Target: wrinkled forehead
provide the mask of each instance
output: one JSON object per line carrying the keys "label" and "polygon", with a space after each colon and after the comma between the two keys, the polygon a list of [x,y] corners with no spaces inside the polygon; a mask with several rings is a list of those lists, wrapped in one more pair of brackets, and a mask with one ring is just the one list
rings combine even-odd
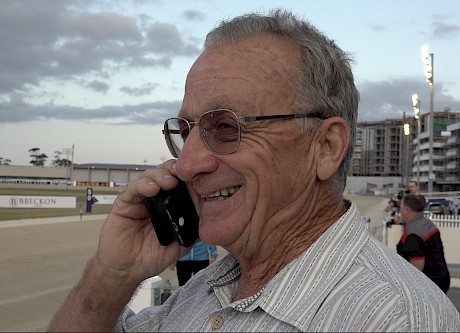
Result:
{"label": "wrinkled forehead", "polygon": [[249,107],[259,109],[266,109],[265,106],[283,102],[289,104],[294,97],[293,88],[300,64],[300,55],[295,44],[270,36],[260,36],[256,38],[249,38],[230,44],[219,44],[203,52],[193,65],[187,77],[183,104],[180,112],[181,116],[194,115],[218,108],[226,108],[231,109],[238,113],[242,108]]}

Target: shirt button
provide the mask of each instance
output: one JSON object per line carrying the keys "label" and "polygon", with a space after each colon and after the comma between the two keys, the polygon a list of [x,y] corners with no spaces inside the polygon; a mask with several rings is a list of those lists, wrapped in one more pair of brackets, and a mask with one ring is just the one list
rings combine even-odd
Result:
{"label": "shirt button", "polygon": [[219,316],[213,316],[211,320],[211,325],[213,329],[220,329],[223,325],[223,319]]}

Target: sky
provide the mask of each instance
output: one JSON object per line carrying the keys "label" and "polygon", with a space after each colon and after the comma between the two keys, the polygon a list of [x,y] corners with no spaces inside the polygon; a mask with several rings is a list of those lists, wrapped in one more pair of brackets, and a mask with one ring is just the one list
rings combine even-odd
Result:
{"label": "sky", "polygon": [[429,112],[429,87],[425,80],[420,48],[425,43],[434,57],[434,109],[460,112],[460,0],[392,0],[380,1],[358,0],[291,0],[273,1],[163,0],[0,0],[0,157],[11,161],[11,165],[31,165],[30,149],[35,148],[48,156],[47,166],[55,159],[56,154],[74,146],[74,163],[158,164],[170,157],[161,131],[165,118],[177,115],[184,92],[184,82],[189,69],[200,52],[206,33],[222,20],[253,11],[266,13],[273,8],[284,8],[309,21],[354,57],[354,75],[360,94],[359,121],[394,119],[413,116],[411,95],[416,93],[420,96],[422,113]]}

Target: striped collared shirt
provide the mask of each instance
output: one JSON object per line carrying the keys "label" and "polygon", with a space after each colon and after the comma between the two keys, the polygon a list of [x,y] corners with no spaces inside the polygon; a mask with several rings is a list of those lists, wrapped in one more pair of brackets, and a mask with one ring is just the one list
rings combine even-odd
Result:
{"label": "striped collared shirt", "polygon": [[120,318],[114,330],[139,331],[178,331],[197,332],[226,331],[255,332],[342,331],[352,332],[367,331],[429,331],[460,332],[460,314],[442,291],[413,266],[371,236],[356,206],[352,204],[346,213],[337,221],[305,252],[290,263],[267,283],[264,288],[248,298],[232,302],[232,296],[237,287],[240,275],[239,263],[233,256],[228,255],[193,277],[186,285],[179,289],[161,306],[145,308],[135,316],[128,308]]}

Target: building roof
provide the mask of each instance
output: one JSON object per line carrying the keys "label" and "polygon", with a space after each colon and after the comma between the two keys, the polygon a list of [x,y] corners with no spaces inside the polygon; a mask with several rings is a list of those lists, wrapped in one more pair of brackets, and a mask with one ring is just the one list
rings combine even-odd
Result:
{"label": "building roof", "polygon": [[121,164],[99,163],[86,163],[84,164],[75,164],[73,165],[73,169],[101,169],[108,170],[106,169],[117,170],[144,170],[151,169],[156,167],[156,165],[138,164]]}

